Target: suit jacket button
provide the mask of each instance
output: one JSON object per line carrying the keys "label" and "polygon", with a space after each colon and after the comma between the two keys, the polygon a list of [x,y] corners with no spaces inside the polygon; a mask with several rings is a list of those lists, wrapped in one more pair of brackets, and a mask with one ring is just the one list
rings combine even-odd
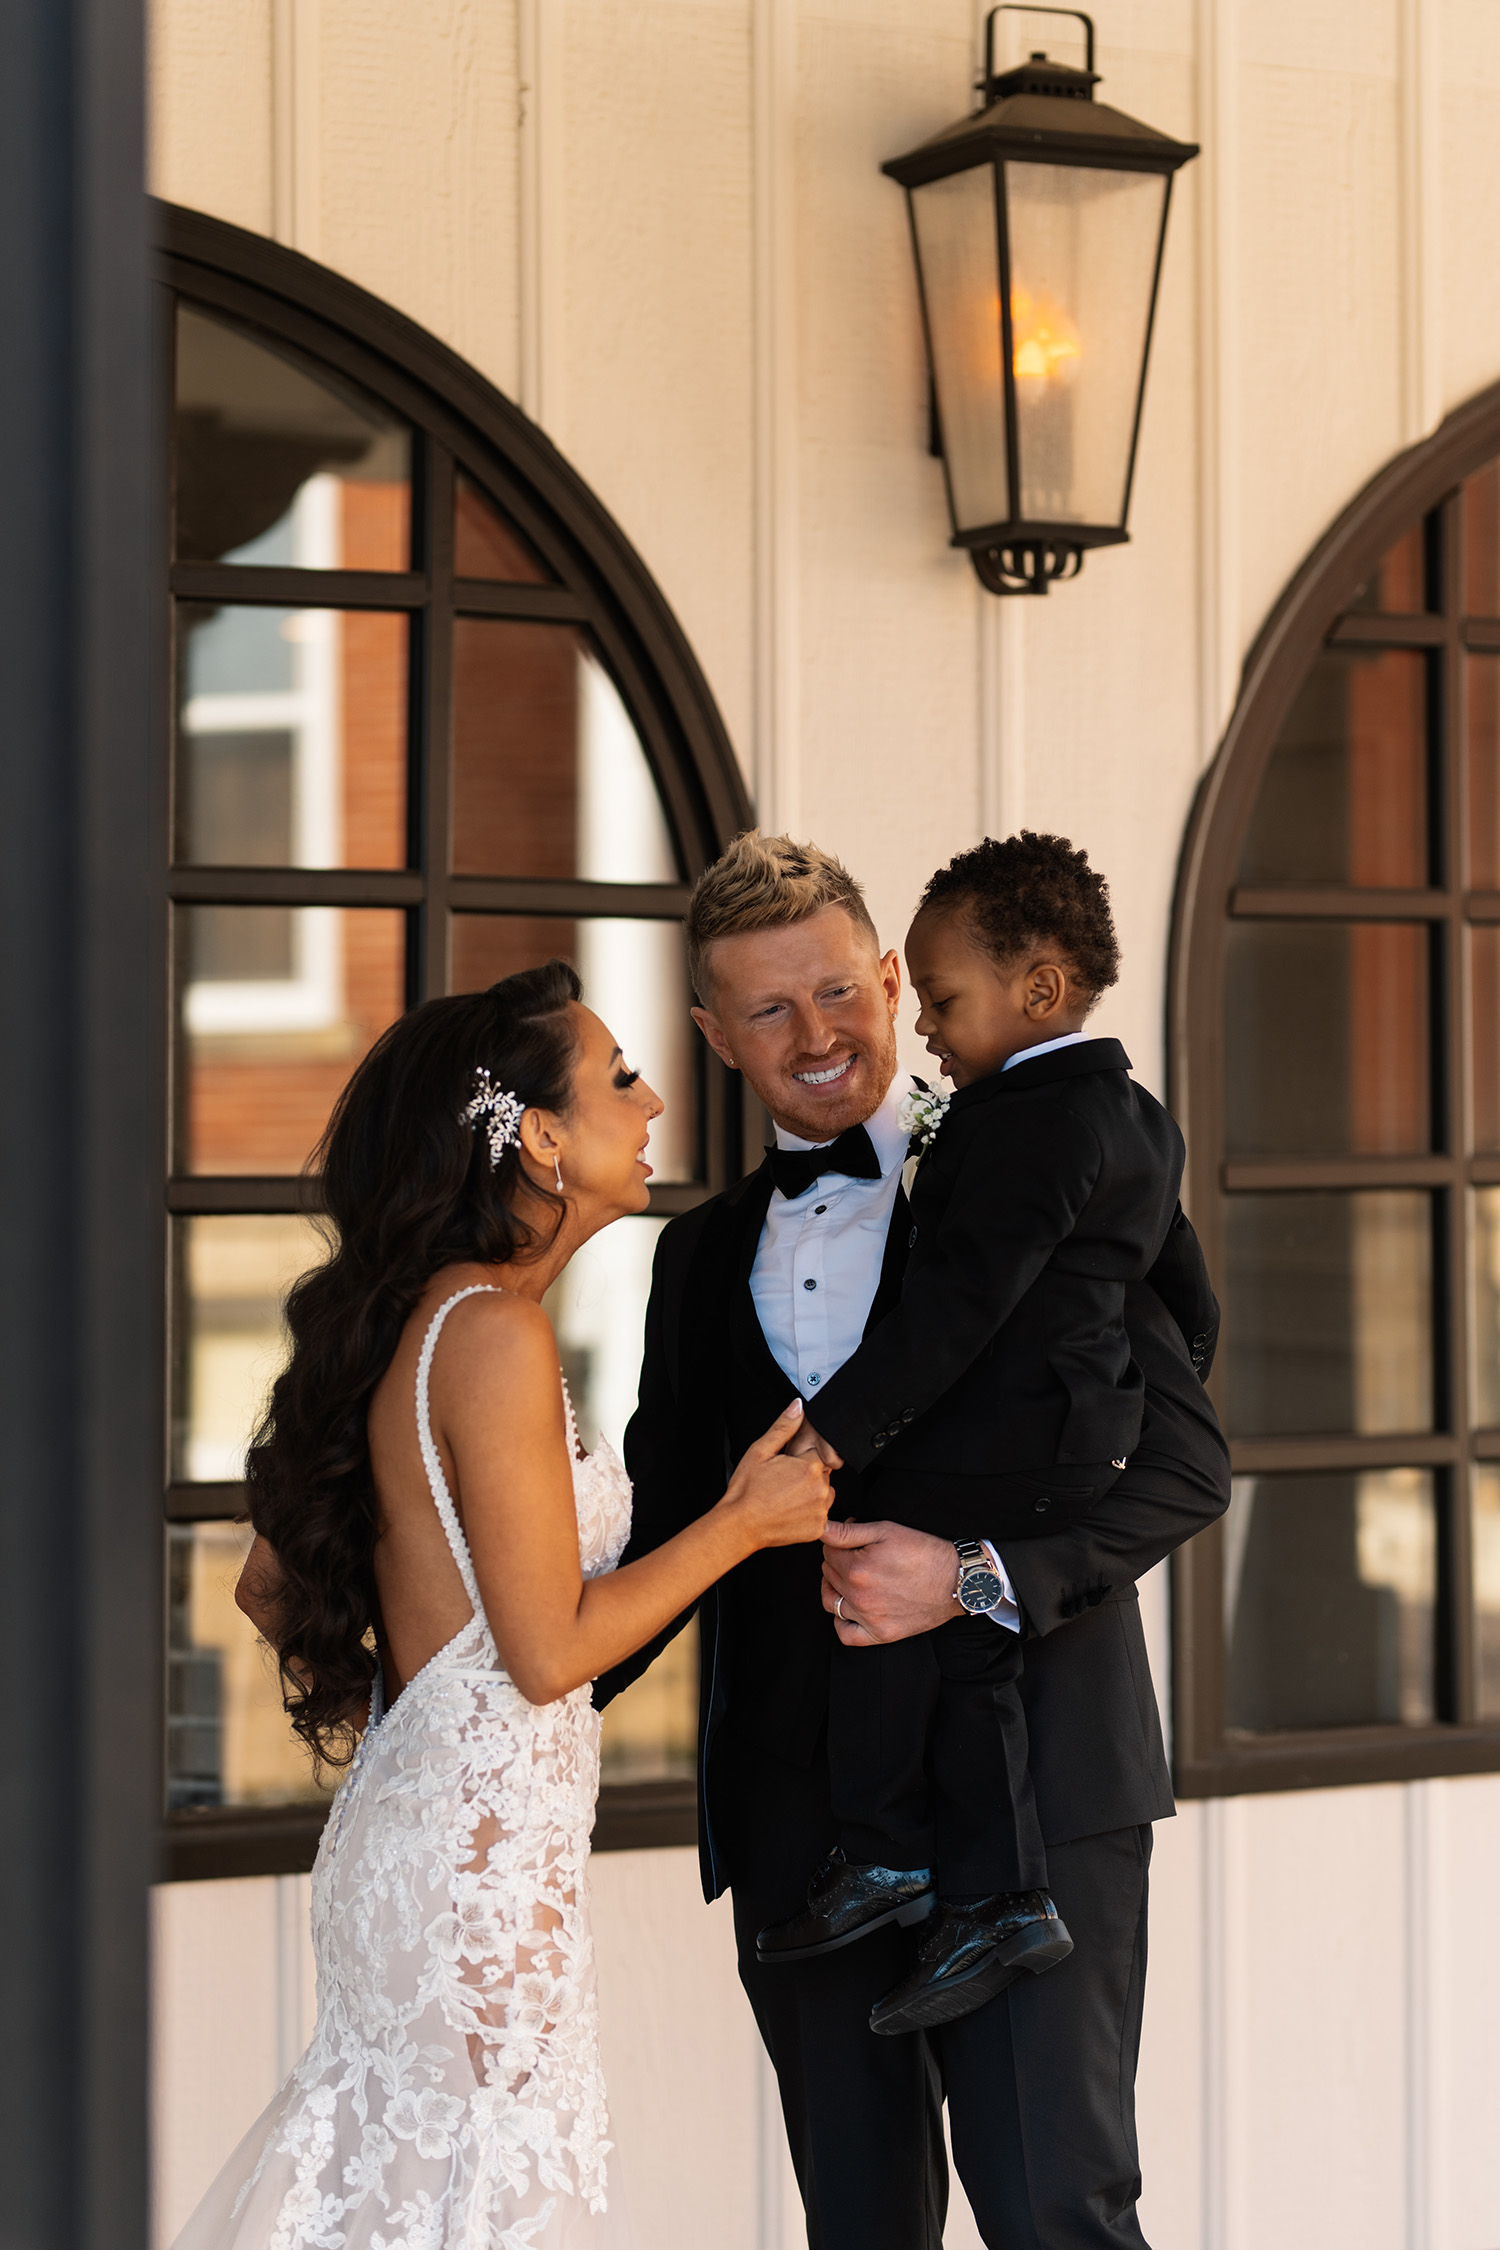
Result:
{"label": "suit jacket button", "polygon": [[1050,1498],[1044,1497],[1035,1502],[1035,1512],[1045,1512],[1051,1505]]}
{"label": "suit jacket button", "polygon": [[887,1432],[879,1431],[873,1437],[871,1441],[873,1449],[880,1449],[887,1441]]}
{"label": "suit jacket button", "polygon": [[908,1248],[914,1247],[917,1241],[918,1235],[918,1228],[914,1225],[909,1232],[908,1241]]}

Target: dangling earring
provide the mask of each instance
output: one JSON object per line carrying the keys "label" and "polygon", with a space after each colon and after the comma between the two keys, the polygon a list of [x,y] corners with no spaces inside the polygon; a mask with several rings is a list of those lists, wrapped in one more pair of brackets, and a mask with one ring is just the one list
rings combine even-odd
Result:
{"label": "dangling earring", "polygon": [[554,1163],[556,1193],[561,1197],[564,1193],[559,1159],[555,1154]]}

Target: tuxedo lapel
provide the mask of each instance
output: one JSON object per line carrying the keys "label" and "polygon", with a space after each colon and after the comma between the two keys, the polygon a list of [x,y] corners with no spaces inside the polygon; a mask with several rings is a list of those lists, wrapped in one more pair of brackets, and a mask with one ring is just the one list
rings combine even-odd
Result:
{"label": "tuxedo lapel", "polygon": [[748,1281],[772,1189],[769,1164],[763,1163],[756,1171],[716,1198],[709,1211],[689,1269],[684,1291],[682,1349],[684,1363],[722,1313],[738,1283]]}
{"label": "tuxedo lapel", "polygon": [[897,1304],[910,1248],[911,1218],[910,1206],[904,1187],[898,1186],[885,1246],[880,1274],[863,1333],[867,1335]]}
{"label": "tuxedo lapel", "polygon": [[769,1161],[750,1183],[755,1192],[745,1198],[742,1230],[737,1241],[735,1261],[725,1297],[736,1395],[730,1403],[731,1448],[747,1437],[748,1424],[755,1421],[758,1430],[787,1403],[795,1388],[772,1354],[756,1311],[750,1282],[773,1186]]}
{"label": "tuxedo lapel", "polygon": [[[735,1416],[729,1380],[738,1308],[742,1299],[750,1311],[750,1324],[759,1335],[747,1286],[772,1188],[769,1164],[764,1165],[718,1198],[710,1211],[689,1269],[683,1293],[679,1339],[679,1400],[686,1414],[725,1431]],[[769,1352],[760,1336],[760,1348],[769,1360]]]}

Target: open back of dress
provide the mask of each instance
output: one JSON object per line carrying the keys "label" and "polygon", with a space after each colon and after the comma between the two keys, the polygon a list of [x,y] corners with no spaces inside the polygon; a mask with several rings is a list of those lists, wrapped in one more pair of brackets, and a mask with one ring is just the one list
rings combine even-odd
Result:
{"label": "open back of dress", "polygon": [[[173,2250],[607,2250],[628,2241],[611,2162],[584,1876],[599,1780],[599,1721],[586,1686],[547,1706],[530,1705],[501,1667],[431,1430],[427,1387],[442,1323],[466,1289],[439,1308],[424,1337],[416,1384],[418,1430],[431,1494],[473,1609],[469,1620],[367,1732],[334,1803],[313,1874],[312,1926],[318,1978],[318,2022],[309,2048],[178,2237]],[[630,1487],[622,1464],[608,1444],[580,1458],[570,1401],[567,1416],[583,1572],[590,1577],[614,1568],[630,1531]]]}

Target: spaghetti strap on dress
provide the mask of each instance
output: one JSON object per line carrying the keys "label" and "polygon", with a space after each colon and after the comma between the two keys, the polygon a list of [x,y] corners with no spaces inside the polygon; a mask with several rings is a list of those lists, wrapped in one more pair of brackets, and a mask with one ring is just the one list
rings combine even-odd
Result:
{"label": "spaghetti strap on dress", "polygon": [[[368,1729],[331,1810],[313,1874],[312,1931],[317,1964],[318,2022],[310,2046],[178,2237],[173,2250],[626,2250],[629,2239],[618,2191],[599,2056],[595,1973],[584,1877],[599,1777],[599,1721],[586,1686],[546,1706],[531,1706],[501,1667],[431,1428],[428,1393],[434,1351],[450,1310],[486,1284],[456,1292],[434,1315],[423,1341],[416,1382],[417,1427],[430,1490],[473,1614]],[[590,1577],[614,1568],[630,1532],[630,1485],[609,1444],[581,1457],[570,1399],[567,1418],[583,1572]]]}

